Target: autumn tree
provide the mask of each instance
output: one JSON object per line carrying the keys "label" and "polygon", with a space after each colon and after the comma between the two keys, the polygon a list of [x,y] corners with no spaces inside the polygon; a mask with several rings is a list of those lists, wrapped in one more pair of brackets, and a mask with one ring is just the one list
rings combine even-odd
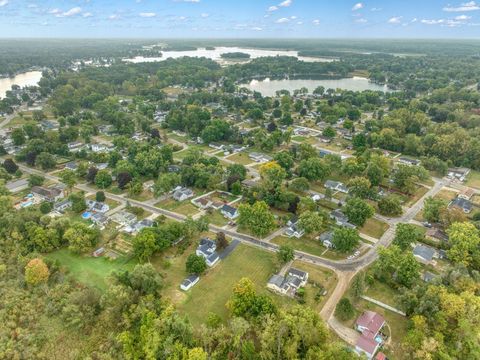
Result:
{"label": "autumn tree", "polygon": [[267,295],[259,295],[256,293],[254,284],[249,278],[243,278],[233,287],[233,291],[232,295],[227,303],[227,307],[234,316],[240,316],[249,319],[254,319],[264,315],[276,313],[276,308],[272,300]]}
{"label": "autumn tree", "polygon": [[238,209],[239,212],[238,223],[246,228],[254,234],[262,237],[268,234],[275,226],[275,219],[268,206],[264,201],[258,201],[252,205],[246,204],[241,204]]}
{"label": "autumn tree", "polygon": [[455,223],[450,226],[447,231],[449,238],[450,249],[447,251],[448,257],[453,263],[460,264],[475,269],[480,269],[480,235],[479,231],[472,223],[466,222]]}
{"label": "autumn tree", "polygon": [[25,280],[27,284],[35,286],[36,285],[47,282],[50,274],[48,267],[41,258],[36,258],[29,261],[25,267]]}

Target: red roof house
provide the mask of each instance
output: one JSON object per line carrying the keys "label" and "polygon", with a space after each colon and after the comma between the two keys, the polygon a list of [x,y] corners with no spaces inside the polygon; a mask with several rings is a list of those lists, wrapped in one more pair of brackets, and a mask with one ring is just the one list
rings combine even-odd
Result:
{"label": "red roof house", "polygon": [[379,314],[375,312],[371,311],[366,311],[356,320],[356,329],[363,334],[367,329],[369,334],[365,334],[369,337],[374,338],[378,333],[385,323],[385,319]]}

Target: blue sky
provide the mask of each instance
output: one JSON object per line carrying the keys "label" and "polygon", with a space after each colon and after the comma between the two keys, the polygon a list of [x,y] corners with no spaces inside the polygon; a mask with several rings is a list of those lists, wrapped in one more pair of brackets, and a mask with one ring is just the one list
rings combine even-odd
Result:
{"label": "blue sky", "polygon": [[172,37],[203,38],[210,37],[253,38],[287,37],[334,38],[390,38],[480,38],[480,1],[430,0],[374,0],[361,2],[342,0],[128,0],[0,0],[0,37],[74,37],[79,38],[102,37],[144,37],[167,38]]}

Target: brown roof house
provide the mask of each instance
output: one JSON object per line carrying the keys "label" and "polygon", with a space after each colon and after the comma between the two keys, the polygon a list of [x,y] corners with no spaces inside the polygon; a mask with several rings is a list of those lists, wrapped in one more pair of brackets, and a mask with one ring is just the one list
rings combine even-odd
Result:
{"label": "brown roof house", "polygon": [[371,311],[365,311],[357,320],[355,325],[357,330],[362,334],[358,339],[355,347],[355,351],[360,354],[365,354],[368,359],[372,359],[380,347],[383,342],[383,338],[380,333],[381,330],[385,324],[385,319],[378,313]]}

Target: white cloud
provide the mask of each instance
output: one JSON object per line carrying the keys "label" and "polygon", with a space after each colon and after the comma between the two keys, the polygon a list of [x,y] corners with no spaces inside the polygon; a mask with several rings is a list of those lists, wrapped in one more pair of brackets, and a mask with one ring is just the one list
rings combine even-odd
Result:
{"label": "white cloud", "polygon": [[397,17],[393,17],[388,20],[388,23],[393,24],[397,24],[401,23],[402,16],[395,16]]}
{"label": "white cloud", "polygon": [[421,22],[422,24],[433,25],[444,23],[445,20],[443,19],[422,19]]}
{"label": "white cloud", "polygon": [[113,14],[109,16],[108,15],[108,20],[116,20],[120,19],[120,16],[117,14]]}
{"label": "white cloud", "polygon": [[480,10],[480,5],[478,4],[474,1],[470,1],[470,2],[463,3],[460,5],[456,7],[452,6],[449,5],[443,8],[443,11],[450,12],[463,12]]}
{"label": "white cloud", "polygon": [[373,12],[377,12],[382,10],[382,8],[373,7],[371,10]]}
{"label": "white cloud", "polygon": [[364,18],[358,18],[360,19],[356,19],[355,22],[358,23],[362,24],[363,22],[363,24],[368,22],[368,20]]}
{"label": "white cloud", "polygon": [[6,6],[9,2],[8,0],[0,0],[0,7],[2,7]]}
{"label": "white cloud", "polygon": [[464,15],[460,15],[458,16],[457,17],[456,15],[455,20],[463,21],[468,20],[472,18],[471,16]]}
{"label": "white cloud", "polygon": [[156,16],[156,13],[152,12],[143,12],[139,14],[140,17],[147,18],[151,18]]}
{"label": "white cloud", "polygon": [[251,30],[256,31],[261,31],[264,29],[260,27],[252,27]]}
{"label": "white cloud", "polygon": [[362,3],[357,3],[352,7],[352,11],[356,11],[361,9],[364,8],[364,4]]}
{"label": "white cloud", "polygon": [[278,5],[281,7],[289,7],[292,3],[294,1],[290,0],[286,0],[282,2]]}
{"label": "white cloud", "polygon": [[413,18],[411,21],[411,23],[414,23],[418,21],[418,19],[417,18]]}
{"label": "white cloud", "polygon": [[267,11],[272,12],[278,10],[278,7],[276,6],[270,6],[267,10]]}
{"label": "white cloud", "polygon": [[276,23],[280,23],[278,24],[282,23],[286,23],[290,21],[289,19],[284,17],[284,18],[277,19],[275,22]]}
{"label": "white cloud", "polygon": [[206,18],[210,16],[209,15],[208,13],[202,13],[201,16],[202,18]]}
{"label": "white cloud", "polygon": [[38,5],[36,4],[29,4],[28,3],[27,8],[33,9],[34,8],[38,8]]}
{"label": "white cloud", "polygon": [[465,22],[460,21],[451,19],[422,19],[421,22],[422,24],[431,25],[439,25],[447,27],[455,27],[463,25],[465,25]]}
{"label": "white cloud", "polygon": [[86,12],[85,14],[84,12],[82,16],[86,18],[91,17],[94,15],[90,12]]}
{"label": "white cloud", "polygon": [[317,26],[320,25],[320,20],[318,19],[316,19],[312,21],[313,25]]}
{"label": "white cloud", "polygon": [[295,24],[299,25],[303,25],[303,22],[301,21],[299,21]]}
{"label": "white cloud", "polygon": [[292,16],[289,18],[293,20],[297,19],[297,16]]}
{"label": "white cloud", "polygon": [[55,9],[51,9],[49,12],[49,14],[54,14],[54,15],[62,13],[61,12],[61,10],[57,8],[53,8]]}
{"label": "white cloud", "polygon": [[75,7],[61,14],[62,17],[69,17],[77,15],[81,13],[82,9],[79,7]]}

